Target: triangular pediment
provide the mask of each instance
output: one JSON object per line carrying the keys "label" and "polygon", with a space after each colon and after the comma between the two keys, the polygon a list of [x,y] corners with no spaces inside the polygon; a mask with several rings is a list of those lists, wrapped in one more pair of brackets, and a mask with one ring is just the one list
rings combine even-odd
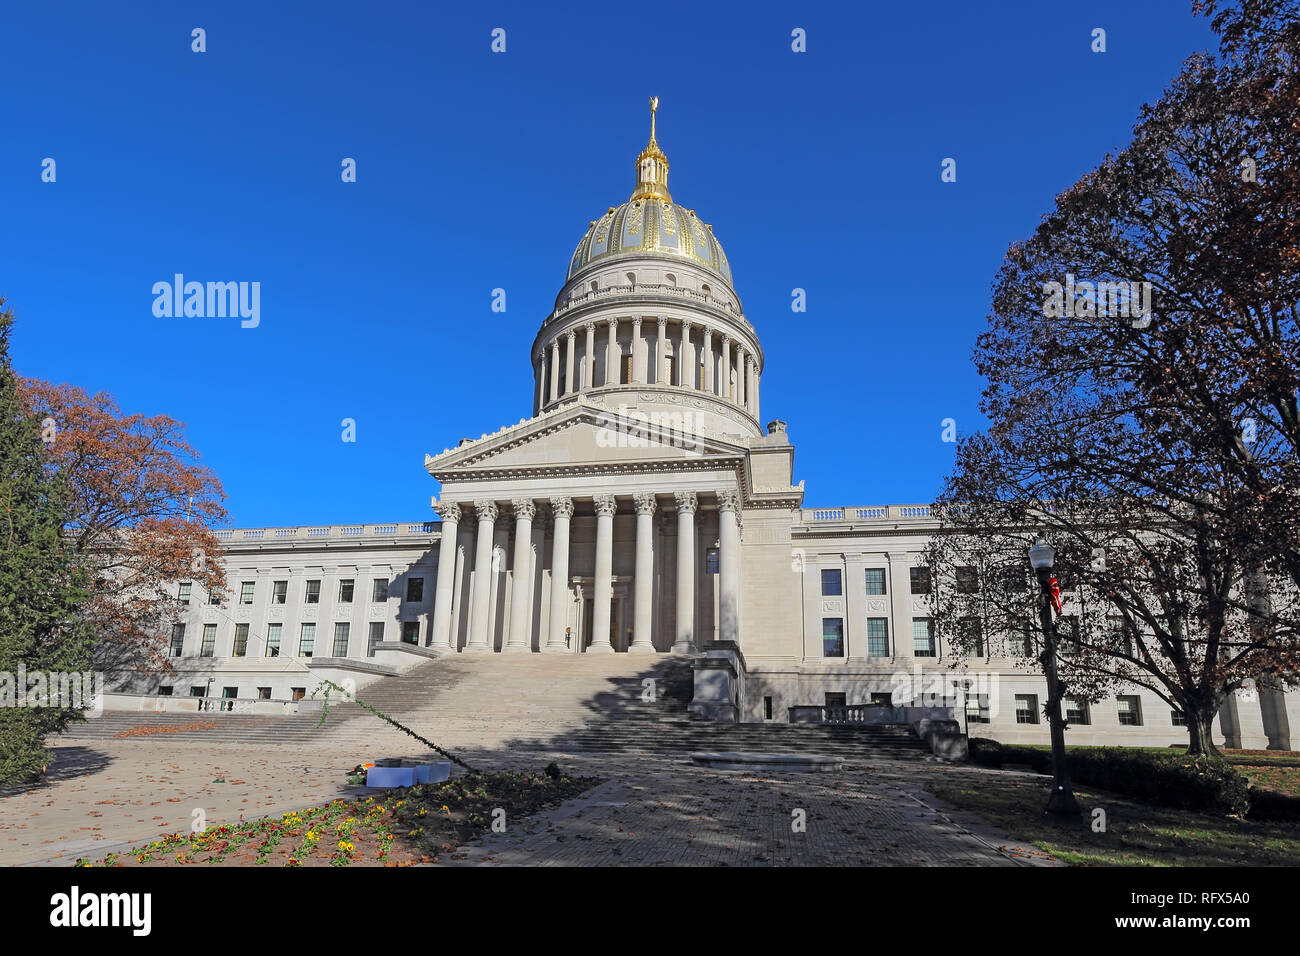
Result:
{"label": "triangular pediment", "polygon": [[686,430],[673,421],[654,420],[631,413],[620,415],[581,402],[556,411],[524,421],[426,459],[426,469],[436,478],[488,471],[533,471],[568,470],[586,465],[604,470],[621,464],[634,467],[659,463],[714,461],[721,466],[730,460],[741,465],[748,447],[739,436],[708,435]]}

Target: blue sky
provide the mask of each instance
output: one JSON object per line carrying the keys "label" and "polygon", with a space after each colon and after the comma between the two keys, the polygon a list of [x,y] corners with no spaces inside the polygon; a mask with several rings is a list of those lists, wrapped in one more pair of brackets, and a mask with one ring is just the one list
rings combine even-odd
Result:
{"label": "blue sky", "polygon": [[[745,311],[766,349],[762,417],[786,419],[809,506],[930,501],[953,459],[940,422],[952,417],[963,433],[980,427],[971,349],[986,320],[991,282],[1009,243],[1030,233],[1058,193],[1126,142],[1141,103],[1155,99],[1189,53],[1214,46],[1206,20],[1191,17],[1190,0],[887,4],[455,4],[96,3],[6,4],[0,15],[7,79],[0,88],[0,290],[19,314],[13,357],[19,372],[114,393],[126,410],[174,415],[223,482],[236,526],[426,520],[438,484],[423,471],[423,456],[529,415],[533,398],[528,346],[558,293],[570,255],[590,220],[631,193],[634,159],[648,137],[647,96],[660,96],[659,141],[670,159],[673,197],[712,223],[728,254]],[[261,282],[261,324],[245,330],[236,319],[154,317],[152,285],[179,272],[194,280]],[[357,183],[340,182],[342,158],[357,159]],[[807,290],[808,312],[791,312],[792,288]],[[206,29],[207,53],[191,52],[192,28]],[[941,161],[956,158],[957,182],[941,183]],[[491,290],[507,290],[507,312],[491,312]],[[1090,52],[1093,28],[1106,29],[1106,53]],[[806,30],[807,53],[791,52],[792,29]],[[491,53],[491,32],[506,29],[506,53]],[[356,443],[342,442],[342,418],[356,419]],[[43,158],[56,160],[56,183],[41,182]]]}

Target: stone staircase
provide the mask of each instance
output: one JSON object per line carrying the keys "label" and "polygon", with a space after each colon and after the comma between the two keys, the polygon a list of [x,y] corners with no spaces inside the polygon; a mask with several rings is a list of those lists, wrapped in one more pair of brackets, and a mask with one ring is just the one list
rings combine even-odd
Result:
{"label": "stone staircase", "polygon": [[[699,750],[815,753],[856,759],[919,760],[929,758],[929,750],[908,728],[875,726],[827,726],[803,724],[726,724],[698,719],[686,711],[694,684],[689,660],[676,657],[619,655],[461,655],[432,660],[396,677],[384,678],[359,690],[360,699],[447,749],[476,752],[508,750],[541,753],[684,754]],[[219,713],[155,714],[113,711],[70,729],[62,739],[74,741],[138,738],[261,745],[286,744],[351,749],[366,755],[381,750],[408,752],[421,745],[351,702],[333,704],[322,727],[319,714],[260,716]]]}

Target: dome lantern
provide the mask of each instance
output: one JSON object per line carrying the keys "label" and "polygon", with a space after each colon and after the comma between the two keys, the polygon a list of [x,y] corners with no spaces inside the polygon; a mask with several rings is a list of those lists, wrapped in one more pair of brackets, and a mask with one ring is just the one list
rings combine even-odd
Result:
{"label": "dome lantern", "polygon": [[637,183],[631,197],[632,201],[652,197],[671,202],[671,196],[668,191],[667,180],[669,165],[666,157],[657,143],[655,135],[655,119],[659,102],[658,97],[651,97],[649,101],[651,112],[651,130],[649,142],[637,158],[636,163]]}

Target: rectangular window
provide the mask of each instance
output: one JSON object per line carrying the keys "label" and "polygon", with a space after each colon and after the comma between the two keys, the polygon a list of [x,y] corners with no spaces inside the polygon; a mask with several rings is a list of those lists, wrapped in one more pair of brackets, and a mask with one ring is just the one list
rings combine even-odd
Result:
{"label": "rectangular window", "polygon": [[931,578],[930,567],[913,567],[909,569],[911,593],[915,595],[919,594],[924,595],[929,594],[931,590]]}
{"label": "rectangular window", "polygon": [[171,656],[178,657],[183,655],[183,649],[185,629],[185,624],[175,624],[172,629],[170,648]]}
{"label": "rectangular window", "polygon": [[223,687],[222,696],[225,699],[238,699],[238,688],[235,686],[228,686]]}
{"label": "rectangular window", "polygon": [[971,694],[966,699],[965,716],[967,723],[989,723],[991,716],[988,694]]}
{"label": "rectangular window", "polygon": [[350,624],[345,622],[340,622],[335,624],[332,656],[338,658],[347,657],[350,628]]}
{"label": "rectangular window", "polygon": [[287,580],[273,581],[272,604],[282,605],[287,603]]}
{"label": "rectangular window", "polygon": [[157,690],[157,696],[173,696],[173,686],[160,686]]}
{"label": "rectangular window", "polygon": [[978,572],[975,567],[964,566],[956,568],[956,592],[963,594],[974,594],[979,592]]}
{"label": "rectangular window", "polygon": [[197,697],[201,698],[206,696],[206,685],[191,685],[189,697]]}
{"label": "rectangular window", "polygon": [[423,592],[424,578],[409,578],[407,581],[405,601],[412,603],[423,602]]}
{"label": "rectangular window", "polygon": [[192,582],[180,582],[178,589],[178,599],[181,604],[187,606],[190,602]]}
{"label": "rectangular window", "polygon": [[305,603],[310,604],[315,604],[319,603],[320,596],[321,580],[306,580]]}
{"label": "rectangular window", "polygon": [[1023,621],[1018,624],[1013,621],[1006,639],[1007,657],[1032,657],[1034,653],[1034,645],[1032,627],[1031,622]]}
{"label": "rectangular window", "polygon": [[870,703],[873,705],[892,707],[892,694],[889,692],[872,692],[870,695]]}
{"label": "rectangular window", "polygon": [[884,568],[867,568],[865,571],[865,580],[866,594],[870,596],[883,595],[886,593],[886,573]]}
{"label": "rectangular window", "polygon": [[1119,723],[1124,726],[1142,726],[1140,698],[1136,696],[1117,696],[1117,704]]}
{"label": "rectangular window", "polygon": [[936,657],[936,650],[933,623],[930,618],[913,618],[914,657]]}
{"label": "rectangular window", "polygon": [[246,656],[248,638],[250,626],[247,622],[236,624],[232,653],[232,657],[242,657]]}
{"label": "rectangular window", "polygon": [[827,708],[838,708],[842,709],[847,707],[846,694],[842,692],[826,692],[824,695],[824,706]]}
{"label": "rectangular window", "polygon": [[632,382],[633,368],[633,355],[623,356],[621,376],[621,384],[629,384]]}
{"label": "rectangular window", "polygon": [[1088,701],[1066,698],[1064,702],[1065,718],[1069,724],[1080,725],[1090,725],[1090,714]]}
{"label": "rectangular window", "polygon": [[843,634],[843,618],[823,618],[823,657],[844,657]]}
{"label": "rectangular window", "polygon": [[1187,726],[1188,724],[1186,716],[1179,710],[1173,709],[1171,712],[1171,724],[1175,726]]}
{"label": "rectangular window", "polygon": [[257,689],[258,699],[263,700],[271,700],[271,687],[258,687]]}
{"label": "rectangular window", "polygon": [[218,588],[209,592],[209,605],[219,605],[222,603],[223,597],[221,590]]}
{"label": "rectangular window", "polygon": [[301,628],[300,635],[299,656],[309,658],[313,656],[314,650],[315,623],[302,623]]}
{"label": "rectangular window", "polygon": [[708,548],[706,551],[706,573],[712,575],[719,573],[720,552],[720,548]]}
{"label": "rectangular window", "polygon": [[382,603],[388,600],[389,581],[384,577],[379,579],[373,579],[372,592],[372,602],[377,603]]}
{"label": "rectangular window", "polygon": [[959,634],[963,647],[968,654],[975,657],[985,657],[985,648],[982,630],[982,620],[974,616],[968,616],[960,619],[958,623]]}
{"label": "rectangular window", "polygon": [[1115,650],[1132,657],[1134,650],[1132,630],[1124,619],[1122,615],[1112,615],[1107,618],[1110,646]]}
{"label": "rectangular window", "polygon": [[203,628],[200,655],[202,657],[213,657],[214,654],[217,625],[215,624],[205,624]]}
{"label": "rectangular window", "polygon": [[298,701],[304,699],[305,695],[305,687],[291,687],[291,697],[292,701]]}
{"label": "rectangular window", "polygon": [[240,589],[240,605],[249,605],[254,604],[255,582],[241,582]]}
{"label": "rectangular window", "polygon": [[339,603],[352,603],[354,598],[354,579],[344,579],[339,582]]}
{"label": "rectangular window", "polygon": [[419,622],[415,621],[406,621],[402,623],[402,633],[401,640],[405,643],[414,645],[418,645]]}
{"label": "rectangular window", "polygon": [[1005,593],[1012,594],[1022,593],[1027,589],[1028,579],[1025,567],[1018,565],[1012,565],[1003,569],[1002,576],[1002,586]]}
{"label": "rectangular window", "polygon": [[837,596],[842,595],[842,588],[841,571],[838,569],[823,569],[821,572],[821,594],[824,596]]}
{"label": "rectangular window", "polygon": [[1057,622],[1057,644],[1058,652],[1064,656],[1071,656],[1077,654],[1080,649],[1080,630],[1078,617],[1074,615],[1063,615]]}
{"label": "rectangular window", "polygon": [[1038,699],[1036,695],[1015,695],[1016,723],[1021,724],[1038,724],[1039,718]]}
{"label": "rectangular window", "polygon": [[384,622],[380,621],[376,621],[369,624],[369,631],[367,656],[374,656],[376,646],[384,640]]}
{"label": "rectangular window", "polygon": [[869,657],[890,657],[887,622],[887,618],[868,618],[867,623],[867,652]]}
{"label": "rectangular window", "polygon": [[266,648],[265,656],[269,658],[274,658],[280,656],[280,648],[282,628],[282,624],[278,623],[272,623],[267,625]]}
{"label": "rectangular window", "polygon": [[768,696],[763,697],[764,703],[764,720],[772,720],[773,711],[772,698]]}

